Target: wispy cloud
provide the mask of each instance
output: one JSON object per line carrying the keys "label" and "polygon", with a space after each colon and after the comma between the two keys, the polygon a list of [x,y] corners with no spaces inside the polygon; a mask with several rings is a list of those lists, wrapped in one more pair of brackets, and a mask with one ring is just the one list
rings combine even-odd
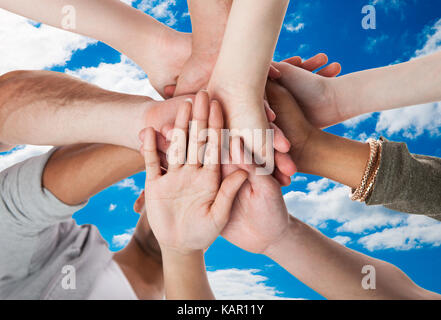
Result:
{"label": "wispy cloud", "polygon": [[371,207],[349,200],[349,189],[326,179],[321,179],[307,185],[308,192],[293,191],[284,196],[289,211],[296,217],[307,223],[322,229],[329,228],[329,222],[333,222],[331,231],[337,233],[336,241],[345,244],[352,240],[346,238],[350,233],[356,238],[362,237],[357,242],[369,250],[392,248],[399,250],[407,250],[423,246],[441,246],[441,222],[422,216],[409,215],[389,210],[379,206]]}
{"label": "wispy cloud", "polygon": [[52,67],[65,65],[71,58],[75,51],[84,49],[91,44],[96,43],[96,41],[82,36],[58,29],[45,25],[37,25],[29,20],[20,16],[10,13],[0,8],[0,37],[1,41],[0,52],[0,75],[7,72],[20,69],[33,70],[47,69]]}
{"label": "wispy cloud", "polygon": [[367,52],[372,53],[374,52],[378,45],[382,43],[387,41],[389,38],[389,36],[384,34],[383,35],[376,37],[369,37],[367,40],[367,42],[365,48]]}
{"label": "wispy cloud", "polygon": [[135,184],[135,180],[132,178],[128,178],[116,184],[115,186],[120,189],[124,189],[127,188],[134,192],[137,195],[141,194],[142,190],[142,189]]}
{"label": "wispy cloud", "polygon": [[287,299],[280,296],[283,293],[266,284],[268,278],[259,274],[262,270],[254,269],[225,269],[223,270],[209,271],[208,274],[209,281],[217,299],[224,300],[264,300]]}
{"label": "wispy cloud", "polygon": [[176,4],[176,0],[142,0],[140,4],[136,7],[139,9],[146,12],[151,15],[155,18],[164,21],[167,25],[172,26],[176,24],[177,20],[176,16],[176,12],[172,9]]}
{"label": "wispy cloud", "polygon": [[0,155],[0,171],[12,166],[25,160],[45,153],[49,151],[53,147],[47,146],[34,146],[28,145],[26,146],[21,146],[14,149],[7,153]]}
{"label": "wispy cloud", "polygon": [[157,100],[162,100],[161,96],[159,95],[151,85],[145,73],[134,63],[130,59],[123,55],[121,55],[121,61],[117,63],[101,63],[96,67],[83,67],[79,69],[72,70],[66,69],[65,73],[82,79],[83,80],[101,87],[105,89],[123,93],[145,95]]}
{"label": "wispy cloud", "polygon": [[[413,139],[427,132],[433,136],[439,136],[441,132],[440,130],[441,122],[441,102],[436,102],[427,104],[405,108],[386,111],[380,114],[377,122],[376,129],[377,133],[385,133],[389,135],[400,133],[409,139]],[[413,58],[419,58],[441,50],[441,18],[431,27],[427,31],[424,35],[426,39],[425,43],[421,49],[416,50]]]}
{"label": "wispy cloud", "polygon": [[117,248],[122,248],[126,246],[128,244],[132,237],[135,230],[135,228],[131,228],[133,229],[127,229],[125,233],[117,235],[114,235],[112,239],[112,245]]}

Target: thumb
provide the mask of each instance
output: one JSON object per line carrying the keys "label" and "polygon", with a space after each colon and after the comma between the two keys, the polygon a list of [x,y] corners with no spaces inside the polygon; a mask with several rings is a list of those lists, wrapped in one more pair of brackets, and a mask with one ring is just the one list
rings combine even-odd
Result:
{"label": "thumb", "polygon": [[246,180],[248,175],[244,170],[238,170],[233,173],[225,178],[220,187],[215,200],[212,206],[210,211],[217,226],[219,227],[220,231],[224,229],[225,225],[228,223],[231,210],[234,201],[238,192],[243,184]]}

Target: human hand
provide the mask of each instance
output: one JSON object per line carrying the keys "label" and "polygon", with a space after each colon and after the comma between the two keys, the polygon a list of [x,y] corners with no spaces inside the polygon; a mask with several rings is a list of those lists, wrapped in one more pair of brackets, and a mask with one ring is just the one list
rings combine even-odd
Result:
{"label": "human hand", "polygon": [[176,86],[178,78],[191,55],[192,51],[192,35],[186,33],[178,32],[169,28],[164,28],[163,35],[157,35],[155,43],[146,43],[146,47],[145,54],[136,53],[131,55],[134,60],[147,74],[150,82],[155,89],[163,98],[169,98],[173,96]]}
{"label": "human hand", "polygon": [[[146,209],[149,222],[162,250],[168,250],[182,254],[186,254],[208,248],[220,233],[228,221],[232,204],[236,194],[240,187],[246,179],[247,175],[244,171],[237,171],[225,178],[221,185],[220,153],[221,130],[223,126],[222,112],[219,103],[214,101],[209,105],[207,93],[201,92],[197,95],[193,111],[193,119],[191,128],[189,133],[188,125],[192,111],[191,103],[187,102],[180,106],[172,133],[172,141],[168,154],[168,172],[162,176],[159,157],[157,151],[155,131],[151,128],[146,129],[144,136],[144,153],[146,165]],[[208,126],[208,138],[202,139],[203,131]],[[200,155],[206,143],[206,148],[202,164]],[[187,132],[189,136],[187,148]]]}
{"label": "human hand", "polygon": [[[243,156],[243,149],[235,137],[235,142],[232,143],[233,147],[232,152],[235,165],[230,164],[222,166],[222,172],[224,176],[230,175],[237,170],[242,169],[248,171],[248,178],[239,191],[231,209],[230,220],[221,235],[226,239],[235,245],[247,251],[255,253],[264,253],[270,246],[278,241],[288,229],[289,215],[285,205],[279,183],[271,175],[256,175],[256,166],[243,164],[241,160]],[[241,154],[240,159],[235,155]],[[240,152],[236,149],[240,148]]]}
{"label": "human hand", "polygon": [[203,89],[206,89],[213,70],[216,63],[218,53],[202,53],[192,52],[192,54],[183,67],[182,71],[179,76],[174,96],[178,96],[186,94],[191,94]]}
{"label": "human hand", "polygon": [[277,79],[279,83],[289,90],[289,91],[295,98],[300,105],[307,119],[315,126],[319,128],[324,128],[341,122],[345,120],[342,116],[339,109],[337,92],[334,85],[335,78],[341,71],[341,66],[337,63],[333,63],[316,73],[312,73],[327,64],[328,58],[325,54],[321,53],[303,62],[300,57],[293,57],[280,63],[273,63],[273,66],[281,72],[281,76]]}
{"label": "human hand", "polygon": [[[245,146],[253,155],[255,160],[260,164],[265,164],[265,169],[261,168],[259,170],[265,170],[267,174],[271,174],[274,168],[274,174],[283,185],[289,184],[290,178],[296,171],[296,166],[288,154],[290,147],[290,143],[285,136],[283,132],[273,124],[273,120],[268,115],[268,107],[263,98],[264,92],[261,97],[252,98],[257,93],[243,92],[238,86],[229,84],[222,85],[215,80],[210,80],[209,89],[210,95],[222,103],[225,116],[226,125],[232,135],[241,136],[244,140]],[[268,137],[269,130],[273,130],[273,137]]]}
{"label": "human hand", "polygon": [[269,102],[272,106],[272,110],[276,113],[276,118],[275,122],[285,134],[291,143],[291,148],[290,152],[291,156],[299,170],[302,170],[303,158],[303,152],[308,142],[315,137],[314,133],[321,131],[312,125],[306,118],[301,108],[295,99],[287,89],[279,84],[275,81],[268,81],[266,88],[266,94]]}

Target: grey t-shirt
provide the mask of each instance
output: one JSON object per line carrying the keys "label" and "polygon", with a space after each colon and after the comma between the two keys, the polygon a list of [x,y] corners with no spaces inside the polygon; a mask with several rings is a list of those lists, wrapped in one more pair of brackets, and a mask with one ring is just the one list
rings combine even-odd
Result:
{"label": "grey t-shirt", "polygon": [[[50,192],[42,187],[42,176],[46,163],[55,149],[49,153],[29,159],[5,170],[0,173],[0,299],[83,299],[87,297],[99,272],[108,264],[112,256],[107,243],[101,236],[96,227],[89,225],[78,226],[72,217],[75,212],[83,208],[85,204],[78,206],[69,206],[61,202]],[[75,270],[75,290],[70,286],[62,285],[63,278],[67,276],[72,277],[72,270]]]}

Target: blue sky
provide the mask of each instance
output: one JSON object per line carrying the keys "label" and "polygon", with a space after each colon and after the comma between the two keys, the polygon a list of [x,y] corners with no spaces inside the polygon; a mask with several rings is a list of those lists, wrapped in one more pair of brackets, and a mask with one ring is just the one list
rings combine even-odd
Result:
{"label": "blue sky", "polygon": [[[275,56],[278,60],[297,55],[307,58],[321,52],[327,53],[331,61],[339,61],[342,65],[344,74],[406,61],[427,52],[441,48],[441,7],[438,0],[404,0],[398,1],[370,0],[292,0],[285,21]],[[417,283],[425,288],[441,293],[441,224],[429,219],[401,214],[380,208],[367,208],[362,205],[352,203],[347,197],[348,189],[319,177],[299,175],[294,178],[291,186],[283,189],[288,208],[292,214],[320,229],[324,234],[341,242],[353,249],[397,265]],[[107,88],[124,92],[152,94],[152,90],[140,70],[136,79],[124,79],[125,72],[136,67],[116,51],[101,43],[96,43],[80,38],[63,36],[64,41],[71,41],[77,50],[62,53],[51,58],[55,63],[44,61],[29,66],[25,58],[20,62],[6,60],[0,63],[0,73],[12,68],[25,68],[46,69],[70,73]],[[216,286],[223,296],[230,294],[234,297],[242,294],[218,284],[221,279],[230,279],[228,275],[238,275],[254,290],[263,296],[315,299],[322,297],[294,278],[272,261],[262,256],[247,253],[233,246],[220,237],[208,251],[206,257],[211,277],[219,282]],[[392,140],[406,142],[413,153],[441,156],[441,139],[439,127],[441,116],[439,103],[421,107],[415,107],[372,115],[330,128],[329,132],[359,140],[383,135]],[[142,173],[104,191],[90,200],[89,205],[74,216],[79,224],[90,223],[97,225],[104,238],[108,241],[112,250],[118,250],[129,239],[131,230],[136,224],[138,216],[131,208],[145,181]],[[187,12],[186,2],[182,0],[139,0],[132,3],[178,30],[191,32],[191,24]],[[377,15],[377,30],[365,30],[361,27],[362,7],[368,4],[375,4]],[[0,168],[4,167],[14,159],[19,159],[25,150],[30,154],[41,152],[40,148],[25,147],[0,156]],[[113,75],[106,77],[109,68],[120,73],[119,79]],[[58,38],[52,45],[68,46]],[[9,33],[7,27],[0,27],[0,35]],[[10,46],[25,46],[27,42],[18,42]],[[34,45],[34,56],[41,54]],[[42,30],[32,30],[37,36]],[[33,29],[43,28],[37,25]]]}

